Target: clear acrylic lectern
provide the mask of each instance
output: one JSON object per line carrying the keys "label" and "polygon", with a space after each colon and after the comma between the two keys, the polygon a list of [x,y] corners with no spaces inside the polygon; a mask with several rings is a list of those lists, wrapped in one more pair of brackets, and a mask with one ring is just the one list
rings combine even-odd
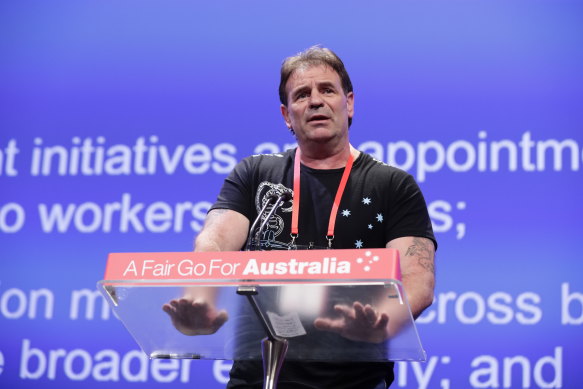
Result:
{"label": "clear acrylic lectern", "polygon": [[[201,253],[136,253],[110,254],[104,279],[98,283],[98,288],[106,298],[114,312],[147,355],[152,358],[228,359],[232,360],[263,359],[266,379],[265,388],[275,388],[278,370],[284,356],[286,360],[321,361],[425,361],[425,355],[400,280],[398,251],[390,249],[365,250],[308,250]],[[215,333],[208,335],[185,336],[175,328],[161,306],[184,296],[213,296],[208,304],[227,313],[228,319]],[[389,322],[385,329],[369,329],[368,317],[356,305],[371,306],[377,315],[388,314]],[[348,326],[352,329],[346,333],[321,329],[323,321],[331,326]]]}

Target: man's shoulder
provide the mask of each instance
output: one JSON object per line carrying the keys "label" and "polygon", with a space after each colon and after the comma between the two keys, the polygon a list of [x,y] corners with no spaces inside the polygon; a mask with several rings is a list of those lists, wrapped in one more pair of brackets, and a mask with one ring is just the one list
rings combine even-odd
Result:
{"label": "man's shoulder", "polygon": [[293,150],[291,149],[278,153],[254,154],[247,157],[242,161],[247,161],[254,164],[259,163],[272,163],[276,164],[281,163],[287,160],[292,158],[293,154]]}
{"label": "man's shoulder", "polygon": [[260,154],[251,155],[242,159],[235,169],[235,174],[251,174],[255,175],[259,174],[260,176],[264,174],[279,174],[289,168],[289,166],[293,165],[293,155],[290,150],[288,150],[280,153]]}
{"label": "man's shoulder", "polygon": [[376,174],[380,174],[402,180],[407,179],[412,179],[412,175],[405,171],[399,168],[388,164],[384,162],[377,159],[371,155],[365,152],[361,152],[361,160],[359,164],[364,170],[368,170]]}

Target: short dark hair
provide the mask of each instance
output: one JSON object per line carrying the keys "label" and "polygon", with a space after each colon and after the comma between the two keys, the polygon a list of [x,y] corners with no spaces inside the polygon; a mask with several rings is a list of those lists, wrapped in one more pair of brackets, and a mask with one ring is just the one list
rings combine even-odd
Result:
{"label": "short dark hair", "polygon": [[[302,67],[316,66],[321,65],[327,66],[334,70],[338,75],[341,81],[342,88],[346,96],[349,92],[353,92],[353,87],[349,76],[342,61],[332,50],[315,45],[293,56],[286,58],[283,62],[281,68],[281,73],[279,89],[279,95],[281,103],[286,106],[288,102],[286,90],[286,85],[293,72]],[[349,118],[349,126],[352,122],[352,118]]]}

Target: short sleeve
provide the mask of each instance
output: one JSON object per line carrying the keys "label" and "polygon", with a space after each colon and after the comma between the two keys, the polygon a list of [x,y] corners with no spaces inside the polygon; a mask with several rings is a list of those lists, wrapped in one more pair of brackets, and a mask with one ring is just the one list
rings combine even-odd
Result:
{"label": "short sleeve", "polygon": [[225,180],[216,201],[209,210],[220,209],[229,209],[240,213],[247,217],[250,221],[254,219],[254,215],[256,211],[252,208],[253,203],[251,186],[252,178],[252,168],[250,158],[246,158],[237,165]]}
{"label": "short sleeve", "polygon": [[392,189],[388,198],[389,204],[389,214],[386,240],[388,242],[396,238],[409,236],[424,237],[432,240],[437,250],[437,243],[433,231],[425,200],[420,188],[411,175],[399,170],[392,177],[390,186]]}

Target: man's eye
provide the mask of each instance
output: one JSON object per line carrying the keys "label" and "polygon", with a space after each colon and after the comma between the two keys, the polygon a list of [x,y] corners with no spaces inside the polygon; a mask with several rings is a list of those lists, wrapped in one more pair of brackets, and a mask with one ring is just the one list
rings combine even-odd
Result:
{"label": "man's eye", "polygon": [[328,94],[330,94],[334,92],[335,91],[331,88],[325,88],[323,91],[323,93]]}
{"label": "man's eye", "polygon": [[305,92],[301,92],[296,95],[296,100],[302,99],[307,97],[309,95]]}

